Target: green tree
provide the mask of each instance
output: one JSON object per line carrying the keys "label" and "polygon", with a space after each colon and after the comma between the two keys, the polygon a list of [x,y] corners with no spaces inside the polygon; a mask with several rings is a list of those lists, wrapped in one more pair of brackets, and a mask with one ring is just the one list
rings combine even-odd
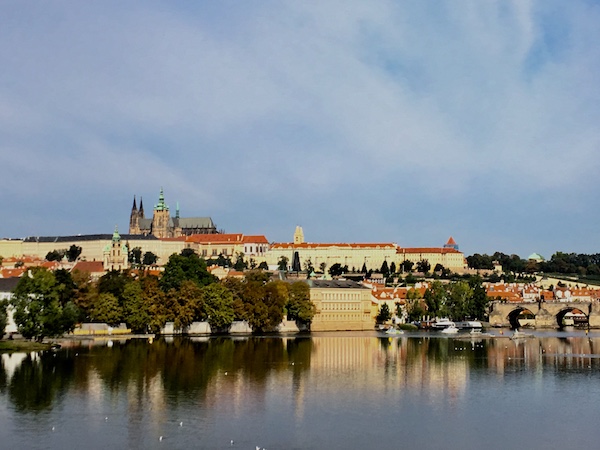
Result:
{"label": "green tree", "polygon": [[289,260],[287,257],[283,256],[282,255],[279,259],[278,264],[278,269],[281,271],[287,271]]}
{"label": "green tree", "polygon": [[65,254],[65,250],[53,250],[49,252],[46,255],[45,259],[48,261],[55,261],[59,262],[64,258]]}
{"label": "green tree", "polygon": [[207,271],[206,262],[202,259],[194,252],[182,252],[180,255],[174,254],[169,257],[169,260],[164,267],[164,271],[160,280],[160,285],[164,292],[168,292],[172,290],[178,291],[183,282],[187,280],[192,281],[200,287],[216,282],[218,280]]}
{"label": "green tree", "polygon": [[471,318],[476,319],[483,320],[487,315],[488,309],[489,299],[487,295],[485,287],[483,286],[482,279],[478,276],[473,278],[468,282],[472,290],[472,295],[471,306],[468,314]]}
{"label": "green tree", "polygon": [[327,263],[326,262],[322,262],[319,264],[319,268],[321,273],[325,273],[326,267],[327,267]]}
{"label": "green tree", "polygon": [[288,320],[294,320],[304,325],[310,324],[316,313],[316,307],[310,298],[310,288],[308,284],[302,281],[298,281],[291,284],[288,291],[288,302],[286,306]]}
{"label": "green tree", "polygon": [[414,265],[415,264],[411,261],[409,260],[405,260],[400,264],[400,268],[401,266],[403,272],[409,273],[411,272]]}
{"label": "green tree", "polygon": [[264,261],[263,261],[258,265],[258,269],[261,270],[268,270],[268,266],[266,262]]}
{"label": "green tree", "polygon": [[0,339],[3,337],[6,327],[8,323],[8,316],[7,312],[8,302],[7,300],[0,300]]}
{"label": "green tree", "polygon": [[245,262],[244,257],[245,256],[243,252],[238,252],[236,255],[236,259],[234,264],[233,266],[236,271],[238,271],[242,272],[248,268],[248,264]]}
{"label": "green tree", "polygon": [[183,281],[179,290],[172,289],[167,294],[167,305],[176,330],[185,331],[191,325],[194,320],[204,320],[206,316],[204,308],[204,299],[202,289],[192,279]]}
{"label": "green tree", "polygon": [[142,250],[140,247],[136,247],[129,251],[128,258],[128,262],[133,266],[138,266],[142,264]]}
{"label": "green tree", "polygon": [[91,317],[92,321],[100,323],[107,323],[108,325],[115,326],[120,324],[123,319],[123,312],[118,299],[113,294],[105,292],[98,295],[91,309]]}
{"label": "green tree", "polygon": [[166,305],[166,296],[164,292],[160,287],[158,278],[154,276],[149,275],[140,279],[142,287],[142,296],[143,302],[148,311],[150,317],[148,325],[152,333],[160,333],[160,332],[170,318],[171,314]]}
{"label": "green tree", "polygon": [[123,319],[129,328],[135,333],[143,333],[147,331],[148,325],[150,322],[150,314],[148,309],[148,305],[144,302],[142,289],[140,281],[135,281],[126,286],[123,293]]}
{"label": "green tree", "polygon": [[473,295],[473,291],[467,282],[463,281],[460,281],[450,284],[448,293],[447,302],[448,311],[450,316],[453,320],[461,320],[469,316],[470,316],[471,307],[471,303]]}
{"label": "green tree", "polygon": [[303,266],[305,272],[310,276],[311,273],[314,272],[314,268],[312,262],[310,258],[309,258],[305,260]]}
{"label": "green tree", "polygon": [[423,273],[423,274],[427,274],[429,271],[431,267],[430,263],[426,260],[421,260],[416,264],[417,270],[417,271]]}
{"label": "green tree", "polygon": [[72,301],[61,301],[54,273],[39,267],[31,269],[30,273],[21,278],[15,289],[12,303],[15,309],[14,319],[20,333],[26,338],[41,341],[46,337],[58,337],[73,330],[78,316],[78,310]]}
{"label": "green tree", "polygon": [[213,332],[226,332],[231,325],[234,319],[234,297],[231,291],[223,285],[215,283],[207,286],[203,288],[204,300],[204,305],[207,318]]}
{"label": "green tree", "polygon": [[397,268],[395,262],[392,262],[390,265],[390,272],[391,274],[395,274],[397,272]]}
{"label": "green tree", "polygon": [[344,269],[341,265],[340,263],[335,263],[329,268],[329,272],[332,277],[334,277],[342,275],[344,273]]}
{"label": "green tree", "polygon": [[389,307],[387,303],[383,303],[380,308],[377,316],[376,317],[376,322],[381,324],[391,319],[391,313]]}
{"label": "green tree", "polygon": [[234,313],[234,320],[246,320],[245,307],[243,299],[245,287],[245,283],[240,280],[236,278],[228,277],[222,281],[223,286],[231,292],[232,296],[232,305]]}
{"label": "green tree", "polygon": [[419,293],[416,289],[410,289],[407,291],[406,302],[406,308],[408,316],[409,321],[419,321],[427,312],[420,298]]}
{"label": "green tree", "polygon": [[388,260],[384,260],[382,264],[380,269],[380,273],[382,273],[386,278],[389,274],[389,267],[387,261]]}
{"label": "green tree", "polygon": [[448,315],[448,312],[445,310],[446,294],[447,296],[446,289],[443,284],[438,281],[434,281],[425,292],[424,296],[424,300],[427,307],[428,312],[431,316],[435,316],[442,317]]}
{"label": "green tree", "polygon": [[128,272],[123,272],[116,270],[111,270],[98,279],[98,294],[111,293],[119,302],[121,304],[122,295],[127,284],[132,281],[132,279]]}
{"label": "green tree", "polygon": [[[255,285],[253,290],[246,293],[245,302],[247,306],[247,319],[250,326],[254,332],[259,332],[274,331],[277,326],[281,323],[284,316],[284,308],[288,300],[288,283],[278,280],[266,283],[261,289],[256,289]],[[249,285],[257,283],[254,281],[246,284]]]}
{"label": "green tree", "polygon": [[66,251],[66,255],[69,262],[73,262],[77,260],[77,258],[81,255],[82,251],[82,247],[81,247],[74,244],[70,246],[70,248]]}
{"label": "green tree", "polygon": [[145,266],[151,266],[157,263],[158,259],[157,255],[150,251],[144,253],[142,263]]}

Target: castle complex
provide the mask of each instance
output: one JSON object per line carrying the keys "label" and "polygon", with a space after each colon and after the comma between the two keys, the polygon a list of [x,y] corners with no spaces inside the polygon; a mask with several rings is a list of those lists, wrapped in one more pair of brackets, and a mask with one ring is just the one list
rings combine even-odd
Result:
{"label": "castle complex", "polygon": [[175,217],[171,217],[169,208],[165,202],[163,189],[161,187],[158,203],[154,206],[152,218],[145,218],[143,202],[140,197],[140,206],[138,210],[135,195],[130,216],[129,235],[152,235],[158,238],[172,238],[197,234],[216,234],[217,230],[215,225],[210,217],[181,218],[179,214],[179,206],[177,205]]}
{"label": "castle complex", "polygon": [[138,208],[135,196],[129,222],[129,234],[119,235],[117,231],[112,235],[45,236],[10,240],[0,240],[0,256],[7,258],[18,258],[28,256],[44,259],[49,252],[69,248],[72,244],[82,249],[80,260],[104,262],[104,270],[127,268],[127,252],[137,247],[143,252],[151,252],[158,257],[158,265],[166,264],[170,255],[189,248],[205,259],[215,259],[220,256],[233,260],[242,253],[246,261],[258,265],[264,262],[272,270],[277,270],[283,260],[287,260],[290,269],[295,271],[309,268],[317,272],[326,272],[333,264],[347,265],[347,270],[359,272],[363,269],[377,271],[387,262],[388,268],[393,262],[398,268],[406,260],[416,263],[427,260],[432,270],[439,264],[451,271],[461,273],[465,268],[465,258],[452,237],[442,247],[401,247],[392,242],[368,243],[306,243],[302,228],[297,226],[291,242],[283,243],[270,243],[264,235],[226,234],[218,231],[210,217],[180,218],[178,205],[173,218],[165,201],[162,187],[151,218],[146,218],[141,197]]}

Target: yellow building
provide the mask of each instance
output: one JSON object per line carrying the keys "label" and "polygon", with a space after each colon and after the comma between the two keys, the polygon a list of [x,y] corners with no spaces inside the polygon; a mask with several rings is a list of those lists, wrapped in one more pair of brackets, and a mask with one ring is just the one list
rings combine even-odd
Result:
{"label": "yellow building", "polygon": [[395,259],[398,246],[393,243],[310,243],[304,242],[304,235],[301,227],[296,227],[293,243],[277,243],[271,244],[270,250],[266,258],[267,263],[271,269],[277,267],[281,257],[286,257],[291,265],[297,251],[302,270],[309,260],[315,270],[320,270],[323,264],[326,270],[337,263],[359,272],[365,264],[367,270],[379,270],[385,260],[389,264]]}
{"label": "yellow building", "polygon": [[310,299],[315,304],[317,311],[311,325],[311,331],[369,330],[373,330],[374,322],[371,311],[371,289],[357,282],[346,280],[311,280],[306,281],[310,288]]}
{"label": "yellow building", "polygon": [[293,263],[296,252],[300,262],[300,268],[304,269],[309,261],[316,271],[321,270],[321,265],[325,265],[325,271],[334,264],[338,263],[343,266],[348,266],[348,270],[362,271],[363,266],[368,270],[379,270],[385,261],[390,266],[392,261],[398,269],[400,264],[407,259],[415,264],[422,260],[428,260],[432,271],[438,263],[455,272],[462,272],[465,267],[464,254],[459,251],[454,239],[450,238],[446,244],[442,247],[403,248],[394,243],[308,243],[304,241],[304,234],[301,227],[296,227],[293,242],[271,244],[270,250],[266,257],[267,263],[271,269],[276,268],[282,256],[288,259],[288,266]]}

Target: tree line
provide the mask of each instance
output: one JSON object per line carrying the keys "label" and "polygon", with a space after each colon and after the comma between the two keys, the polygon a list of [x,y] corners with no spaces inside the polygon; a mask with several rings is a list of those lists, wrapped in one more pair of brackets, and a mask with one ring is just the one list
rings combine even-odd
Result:
{"label": "tree line", "polygon": [[[455,281],[445,284],[436,280],[431,283],[422,296],[418,290],[414,288],[408,289],[404,307],[401,303],[396,303],[396,316],[401,317],[405,312],[408,322],[420,321],[423,316],[440,317],[447,317],[456,321],[472,319],[473,320],[483,320],[487,314],[489,300],[487,296],[480,277],[472,277],[467,281]],[[382,304],[377,317],[377,322],[384,322],[391,318],[391,312],[386,304]]]}
{"label": "tree line", "polygon": [[553,254],[550,260],[542,261],[525,260],[514,254],[509,255],[497,251],[493,255],[481,254],[476,253],[466,258],[468,263],[469,267],[476,269],[494,269],[494,262],[501,264],[504,272],[523,273],[533,273],[537,272],[550,273],[583,275],[600,276],[600,254],[584,254],[557,252]]}
{"label": "tree line", "polygon": [[110,271],[94,282],[88,273],[61,269],[51,271],[40,267],[31,269],[20,279],[11,302],[15,309],[14,318],[20,333],[26,338],[41,340],[45,337],[56,337],[72,331],[78,323],[87,322],[107,323],[114,326],[124,322],[134,333],[160,332],[167,322],[173,322],[175,329],[185,331],[193,321],[208,321],[213,332],[226,332],[234,320],[246,320],[254,332],[266,332],[274,330],[285,317],[302,325],[309,325],[316,312],[314,304],[310,300],[309,285],[301,281],[290,283],[280,280],[272,281],[268,272],[257,270],[247,272],[244,280],[230,278],[220,281],[208,272],[206,262],[190,249],[184,249],[181,254],[172,254],[159,277],[144,271]]}

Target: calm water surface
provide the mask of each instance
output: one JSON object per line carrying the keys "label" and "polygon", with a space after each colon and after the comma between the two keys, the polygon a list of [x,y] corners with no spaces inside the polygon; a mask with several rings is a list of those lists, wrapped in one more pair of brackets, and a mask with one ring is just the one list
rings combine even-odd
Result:
{"label": "calm water surface", "polygon": [[377,332],[316,334],[310,336],[183,339],[166,340],[70,341],[59,352],[1,355],[0,374],[0,448],[171,449],[314,449],[369,449],[373,448],[490,449],[523,448],[535,449],[598,448],[600,441],[600,333],[568,332],[535,333],[535,337],[513,340],[495,330],[495,336],[474,338],[460,334],[450,338],[434,333],[414,333],[391,338]]}

